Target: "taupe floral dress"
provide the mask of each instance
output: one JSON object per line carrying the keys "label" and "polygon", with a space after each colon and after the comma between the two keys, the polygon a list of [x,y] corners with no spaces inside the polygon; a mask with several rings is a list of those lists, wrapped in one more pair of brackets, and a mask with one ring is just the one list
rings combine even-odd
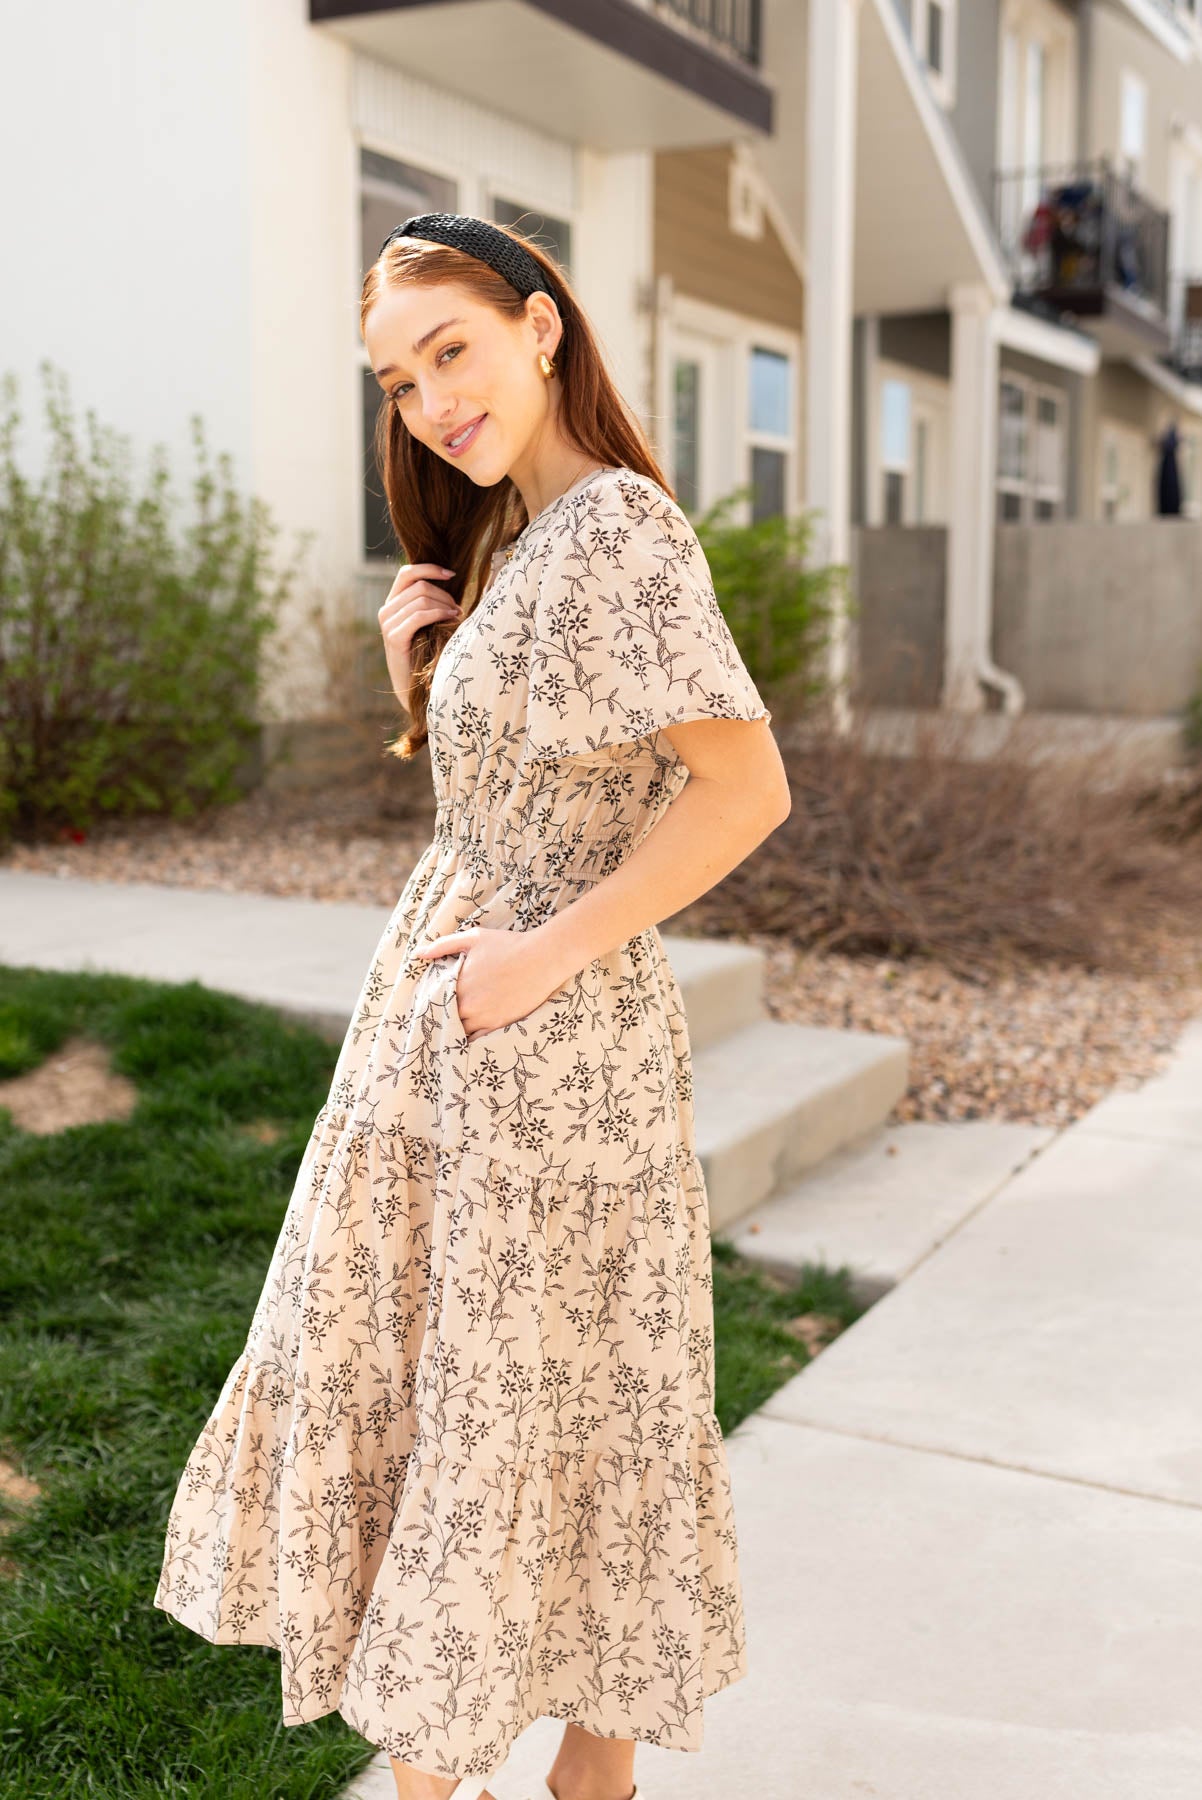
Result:
{"label": "taupe floral dress", "polygon": [[690,1047],[680,992],[654,927],[589,964],[518,1021],[467,1039],[455,998],[464,953],[420,960],[417,946],[467,924],[528,931],[617,868],[689,779],[661,727],[701,717],[771,717],[735,649],[688,517],[655,481],[623,467],[587,475],[537,514],[441,653],[427,719],[437,803],[435,831],[382,933],[299,1172],[247,1340],[185,1465],[172,1506],[155,1604],[210,1641],[279,1647],[285,1725],[337,1711],[367,1740],[415,1766],[450,1778],[496,1771],[516,1737],[539,1715],[686,1751],[701,1748],[704,1698],[746,1674],[746,1644],[726,1452],[713,1407],[714,1351],[707,1195],[695,1148]]}

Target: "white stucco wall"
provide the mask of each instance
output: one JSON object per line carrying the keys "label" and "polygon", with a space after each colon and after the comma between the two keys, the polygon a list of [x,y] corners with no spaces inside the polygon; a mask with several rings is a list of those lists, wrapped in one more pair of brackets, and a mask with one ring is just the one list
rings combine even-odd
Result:
{"label": "white stucco wall", "polygon": [[[297,623],[313,600],[362,587],[359,291],[359,145],[424,165],[458,181],[460,210],[487,212],[489,189],[572,220],[576,285],[602,336],[619,386],[644,417],[649,407],[650,156],[640,152],[609,156],[574,145],[455,94],[451,56],[445,88],[360,54],[328,30],[310,25],[306,0],[212,0],[200,9],[136,0],[105,8],[71,0],[65,9],[24,9],[0,59],[0,181],[6,249],[0,364],[18,374],[26,419],[40,425],[39,359],[49,355],[66,370],[79,417],[87,407],[133,439],[136,451],[164,442],[182,500],[193,472],[188,417],[201,412],[211,453],[228,452],[240,491],[262,498],[280,529],[276,556],[289,560],[303,531],[314,535],[296,597],[294,666],[270,695],[295,717],[311,711],[324,677]],[[27,435],[29,466],[40,462],[40,432]]]}
{"label": "white stucco wall", "polygon": [[248,180],[248,52],[240,0],[211,0],[203,7],[165,6],[155,0],[100,7],[77,2],[65,7],[21,8],[6,19],[4,55],[0,57],[0,164],[5,274],[0,312],[0,365],[17,374],[31,465],[41,460],[42,391],[37,364],[47,356],[65,370],[77,415],[94,406],[102,422],[132,435],[137,445],[163,440],[181,477],[192,468],[187,416],[203,413],[211,449],[232,452],[240,479],[251,473],[252,347],[248,329],[252,212]]}

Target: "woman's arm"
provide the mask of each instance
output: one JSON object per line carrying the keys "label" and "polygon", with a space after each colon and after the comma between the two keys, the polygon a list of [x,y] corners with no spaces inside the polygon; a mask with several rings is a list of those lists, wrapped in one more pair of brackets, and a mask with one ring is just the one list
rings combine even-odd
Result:
{"label": "woman's arm", "polygon": [[790,814],[791,798],[783,763],[768,721],[705,718],[663,728],[689,769],[691,777],[650,832],[619,867],[533,931],[541,956],[557,987],[596,959],[696,900],[739,865]]}

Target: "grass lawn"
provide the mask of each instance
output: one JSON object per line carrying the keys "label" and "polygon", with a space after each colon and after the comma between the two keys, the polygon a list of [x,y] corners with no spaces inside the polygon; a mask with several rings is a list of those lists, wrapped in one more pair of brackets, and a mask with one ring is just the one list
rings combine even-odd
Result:
{"label": "grass lawn", "polygon": [[[335,1713],[306,1726],[281,1727],[279,1653],[259,1646],[212,1646],[153,1606],[169,1505],[184,1462],[244,1341],[314,1117],[327,1096],[337,1047],[269,1010],[201,987],[0,967],[0,1080],[35,1069],[74,1035],[107,1047],[112,1069],[136,1085],[138,1101],[130,1116],[45,1135],[20,1129],[0,1105],[0,1454],[38,1486],[36,1499],[0,1489],[0,1800],[132,1800],[146,1796],[313,1800],[335,1795],[376,1752]],[[788,1292],[764,1280],[724,1245],[713,1247],[719,1418],[727,1431],[808,1360],[806,1347],[785,1323],[818,1311],[846,1326],[860,1313],[843,1273],[816,1272]]]}

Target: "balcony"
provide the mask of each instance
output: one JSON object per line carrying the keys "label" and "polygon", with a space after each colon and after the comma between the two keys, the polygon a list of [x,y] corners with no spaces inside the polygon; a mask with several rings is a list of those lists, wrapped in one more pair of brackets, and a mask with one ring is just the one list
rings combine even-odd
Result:
{"label": "balcony", "polygon": [[1202,382],[1202,272],[1177,272],[1172,276],[1170,287],[1172,331],[1172,345],[1164,360],[1173,371],[1184,379],[1194,382]]}
{"label": "balcony", "polygon": [[995,222],[1002,251],[1013,281],[1015,301],[1050,318],[1085,322],[1106,356],[1164,355],[1172,348],[1168,285],[1169,217],[1105,159],[1096,162],[995,172]]}
{"label": "balcony", "polygon": [[760,67],[761,37],[761,0],[634,0],[646,11],[685,33],[694,35],[711,49],[731,55],[755,69]]}
{"label": "balcony", "polygon": [[760,69],[762,0],[309,0],[309,22],[367,55],[563,139],[604,151],[668,149],[729,142],[732,135],[751,129],[771,135],[774,96]]}
{"label": "balcony", "polygon": [[1106,0],[1111,9],[1138,25],[1180,62],[1189,62],[1193,53],[1191,25],[1202,20],[1202,7],[1197,0]]}

